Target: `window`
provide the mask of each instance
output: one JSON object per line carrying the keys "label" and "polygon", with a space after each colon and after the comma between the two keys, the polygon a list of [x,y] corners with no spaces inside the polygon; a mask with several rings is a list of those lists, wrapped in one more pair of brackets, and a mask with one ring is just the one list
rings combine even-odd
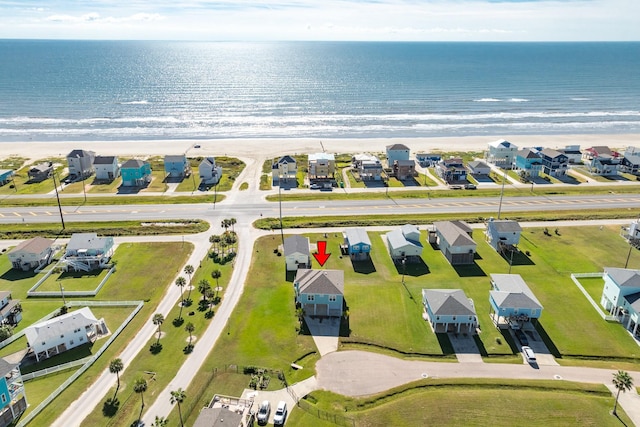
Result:
{"label": "window", "polygon": [[68,343],[71,345],[75,344],[74,343],[74,341],[72,340]]}
{"label": "window", "polygon": [[84,337],[80,337],[79,340],[81,343],[84,339]]}
{"label": "window", "polygon": [[43,346],[47,344],[44,342],[41,343],[42,347]]}
{"label": "window", "polygon": [[64,338],[64,335],[62,334],[61,333],[60,338]]}
{"label": "window", "polygon": [[337,299],[338,298],[334,295],[330,295],[329,297],[329,301],[331,302],[335,302]]}
{"label": "window", "polygon": [[314,301],[315,299],[315,295],[307,295],[307,301]]}
{"label": "window", "polygon": [[5,393],[1,394],[1,399],[2,403],[6,403],[7,402],[7,398],[5,394],[3,394]]}
{"label": "window", "polygon": [[455,321],[456,320],[456,316],[453,316],[452,320]]}

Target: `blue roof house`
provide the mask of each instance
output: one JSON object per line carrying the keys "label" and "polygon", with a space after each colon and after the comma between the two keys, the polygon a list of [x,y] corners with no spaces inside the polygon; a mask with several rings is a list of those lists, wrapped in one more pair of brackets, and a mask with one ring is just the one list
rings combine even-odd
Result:
{"label": "blue roof house", "polygon": [[0,427],[5,427],[10,425],[21,416],[28,406],[21,374],[18,364],[13,364],[9,363],[4,359],[0,358]]}
{"label": "blue roof house", "polygon": [[294,284],[296,299],[296,303],[303,308],[305,315],[312,316],[335,317],[341,317],[342,313],[344,298],[344,272],[341,270],[329,270],[299,269],[294,280]]}
{"label": "blue roof house", "polygon": [[640,270],[608,267],[604,269],[603,280],[604,278],[604,285],[601,300],[601,305],[608,311],[610,315],[614,316],[637,338],[640,334],[639,325],[640,315]]}
{"label": "blue roof house", "polygon": [[132,159],[125,162],[121,167],[122,185],[125,186],[129,186],[138,187],[146,185],[151,182],[152,177],[150,164],[148,162],[137,159]]}
{"label": "blue roof house", "polygon": [[505,326],[513,322],[521,323],[530,321],[532,319],[538,319],[541,315],[543,308],[540,302],[535,296],[521,276],[517,274],[490,274],[492,289],[489,293],[489,298],[491,309],[491,317],[496,325],[504,324]]}
{"label": "blue roof house", "polygon": [[524,148],[517,151],[514,160],[514,169],[517,170],[520,176],[526,178],[537,178],[542,170],[542,159],[538,150],[530,148]]}
{"label": "blue roof house", "polygon": [[368,234],[364,228],[350,228],[343,231],[344,244],[340,247],[344,254],[348,254],[352,260],[365,260],[370,258],[371,244]]}

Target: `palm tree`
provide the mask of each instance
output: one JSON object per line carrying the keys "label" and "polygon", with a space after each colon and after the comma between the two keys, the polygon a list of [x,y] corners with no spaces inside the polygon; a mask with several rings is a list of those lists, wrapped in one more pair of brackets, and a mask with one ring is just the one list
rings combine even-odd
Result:
{"label": "palm tree", "polygon": [[224,257],[226,253],[226,248],[228,245],[225,240],[221,240],[219,246],[222,252],[222,256]]}
{"label": "palm tree", "polygon": [[184,401],[186,398],[186,392],[181,388],[179,388],[179,389],[175,391],[171,391],[171,396],[170,400],[171,404],[177,404],[178,407],[181,426],[184,427],[184,426],[181,413],[181,405]]}
{"label": "palm tree", "polygon": [[207,279],[203,279],[198,282],[198,291],[202,294],[203,298],[203,303],[204,303],[206,296],[207,293],[211,288],[210,284]]}
{"label": "palm tree", "polygon": [[185,327],[185,332],[186,330],[189,334],[189,346],[191,346],[192,340],[192,334],[195,330],[195,328],[192,322],[188,322]]}
{"label": "palm tree", "polygon": [[217,252],[219,242],[221,241],[221,237],[218,235],[211,235],[208,241],[214,245],[214,251]]}
{"label": "palm tree", "polygon": [[216,280],[216,293],[218,288],[219,288],[218,281],[222,274],[220,270],[218,269],[216,269],[211,272],[211,277]]}
{"label": "palm tree", "polygon": [[144,402],[144,394],[147,390],[147,381],[143,378],[137,378],[134,383],[133,388],[134,392],[141,395],[142,404],[140,413],[138,418],[138,422],[140,423],[141,415],[145,405]]}
{"label": "palm tree", "polygon": [[184,268],[184,273],[188,275],[189,277],[189,288],[188,293],[187,300],[190,300],[190,296],[192,288],[191,285],[192,279],[192,275],[194,272],[194,268],[193,266],[188,264]]}
{"label": "palm tree", "polygon": [[221,223],[221,227],[225,229],[225,233],[226,233],[228,228],[229,228],[230,224],[229,219],[224,219]]}
{"label": "palm tree", "polygon": [[180,287],[181,291],[181,299],[180,310],[178,318],[179,319],[183,318],[181,316],[182,310],[184,303],[184,299],[182,298],[183,292],[183,288],[186,284],[186,279],[181,276],[177,278],[175,282],[176,286]]}
{"label": "palm tree", "polygon": [[158,345],[159,341],[161,334],[161,326],[165,320],[164,316],[160,313],[156,313],[153,317],[153,324],[157,326],[158,327],[157,336],[157,343]]}
{"label": "palm tree", "polygon": [[234,227],[234,226],[237,222],[236,218],[230,218],[229,220],[229,224],[232,228],[232,232],[235,232]]}
{"label": "palm tree", "polygon": [[614,415],[617,415],[617,411],[618,399],[621,391],[625,392],[629,390],[633,387],[633,379],[627,371],[618,370],[617,373],[614,373],[612,382],[617,391],[613,412]]}
{"label": "palm tree", "polygon": [[155,421],[153,422],[152,427],[165,427],[168,425],[168,421],[166,418],[157,416],[155,417]]}
{"label": "palm tree", "polygon": [[233,248],[233,247],[237,241],[237,239],[234,233],[227,233],[224,238],[224,242],[229,246]]}
{"label": "palm tree", "polygon": [[119,379],[119,373],[123,370],[124,366],[122,361],[120,358],[116,358],[111,361],[109,365],[109,369],[110,373],[115,373],[117,377],[117,385],[116,392],[114,396],[115,398],[115,395],[119,389],[120,384]]}
{"label": "palm tree", "polygon": [[206,291],[206,298],[209,299],[208,308],[209,308],[208,313],[211,314],[211,310],[212,306],[214,303],[214,296],[215,296],[214,292],[210,289]]}

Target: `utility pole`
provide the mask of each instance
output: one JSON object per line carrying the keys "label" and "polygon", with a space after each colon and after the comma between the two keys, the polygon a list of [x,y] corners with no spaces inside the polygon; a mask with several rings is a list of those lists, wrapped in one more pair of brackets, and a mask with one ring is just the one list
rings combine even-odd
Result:
{"label": "utility pole", "polygon": [[61,220],[62,227],[63,231],[65,229],[65,225],[59,197],[58,189],[57,188],[56,177],[55,170],[53,174],[52,174],[54,185],[55,192]]}
{"label": "utility pole", "polygon": [[279,217],[281,234],[281,238],[283,246],[284,246],[284,236],[282,218],[282,206],[281,191],[281,187],[282,186],[278,185],[279,191]]}
{"label": "utility pole", "polygon": [[507,173],[505,168],[504,171],[502,182],[501,192],[500,196],[499,207],[497,217],[498,221],[499,220],[501,215],[501,211],[503,199],[504,190],[505,186],[506,179],[506,175]]}

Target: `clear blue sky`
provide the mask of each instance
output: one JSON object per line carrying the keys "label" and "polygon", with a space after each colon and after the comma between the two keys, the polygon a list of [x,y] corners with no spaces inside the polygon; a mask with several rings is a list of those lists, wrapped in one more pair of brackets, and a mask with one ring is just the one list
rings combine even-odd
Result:
{"label": "clear blue sky", "polygon": [[640,41],[640,0],[422,0],[286,0],[272,1],[232,0],[220,1],[198,0],[42,0],[0,0],[0,38],[214,40],[375,40],[438,41]]}

